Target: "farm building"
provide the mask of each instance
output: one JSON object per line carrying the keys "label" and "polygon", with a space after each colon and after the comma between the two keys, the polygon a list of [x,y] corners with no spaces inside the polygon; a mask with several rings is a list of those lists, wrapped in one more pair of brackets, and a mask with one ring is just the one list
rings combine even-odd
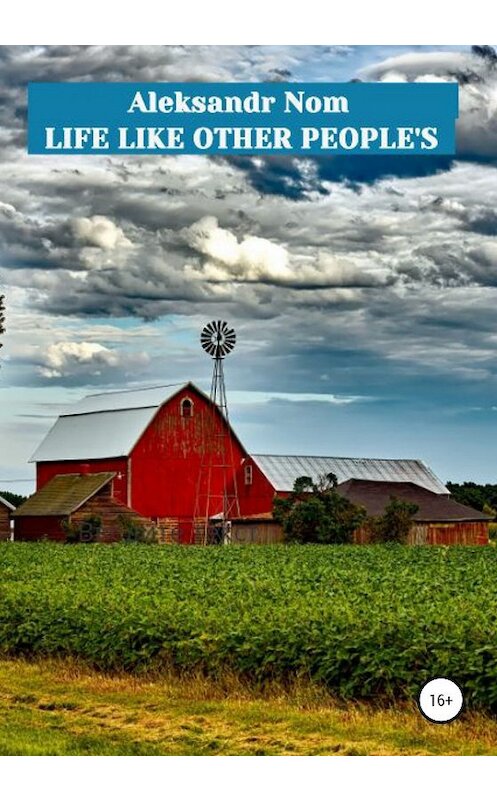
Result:
{"label": "farm building", "polygon": [[[421,486],[411,482],[397,482],[371,481],[351,479],[340,485],[339,492],[353,503],[365,508],[369,516],[382,515],[392,496],[413,504],[419,508],[413,516],[413,524],[407,541],[411,544],[435,544],[439,545],[458,544],[487,544],[489,516],[457,502],[449,496],[437,494]],[[364,531],[358,531],[354,539],[359,543],[367,543],[368,537]]]}
{"label": "farm building", "polygon": [[12,513],[16,510],[13,505],[0,495],[0,541],[10,539],[11,533],[11,523]]}
{"label": "farm building", "polygon": [[82,525],[82,539],[91,539],[91,530],[85,530],[84,523],[90,518],[99,517],[101,521],[102,534],[100,538],[104,541],[115,541],[121,538],[123,527],[122,519],[133,519],[144,523],[149,522],[112,495],[112,483],[116,476],[116,472],[98,472],[83,474],[58,474],[46,483],[20,506],[16,514],[16,524],[23,540],[34,540],[40,538],[40,519],[42,523],[43,536],[54,540],[65,541],[68,525]]}
{"label": "farm building", "polygon": [[[274,496],[287,496],[297,478],[306,475],[314,480],[332,471],[337,477],[340,491],[358,499],[370,514],[380,513],[392,495],[416,494],[419,510],[416,520],[414,540],[429,543],[482,543],[488,541],[488,518],[451,500],[444,484],[419,460],[250,455],[216,405],[192,383],[172,386],[88,396],[60,416],[31,459],[36,463],[37,492],[14,513],[16,539],[65,538],[64,526],[94,515],[102,518],[102,540],[118,539],[119,517],[128,514],[161,530],[160,540],[187,543],[199,542],[194,519],[198,519],[198,499],[205,491],[201,481],[207,480],[202,471],[208,441],[212,467],[221,467],[229,451],[233,467],[232,478],[238,497],[240,511],[231,518],[232,542],[270,542],[282,540],[281,528],[271,517]],[[208,517],[214,521],[222,513],[223,470],[212,468],[208,478],[210,495],[218,499],[218,506],[211,507]]]}

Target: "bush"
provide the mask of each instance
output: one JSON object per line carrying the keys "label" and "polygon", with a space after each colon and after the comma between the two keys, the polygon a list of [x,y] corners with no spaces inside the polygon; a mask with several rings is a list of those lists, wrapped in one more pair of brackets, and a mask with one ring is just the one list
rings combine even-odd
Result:
{"label": "bush", "polygon": [[418,506],[412,503],[400,500],[395,497],[391,497],[389,503],[386,507],[383,516],[374,517],[368,521],[367,526],[370,532],[372,542],[379,543],[384,543],[393,542],[405,544],[413,523],[413,515],[418,511]]}
{"label": "bush", "polygon": [[158,529],[154,526],[145,524],[128,514],[121,514],[119,517],[119,523],[121,527],[121,531],[122,541],[126,543],[156,544],[158,540]]}
{"label": "bush", "polygon": [[331,544],[352,543],[353,533],[364,521],[366,514],[365,510],[355,505],[336,491],[337,483],[336,476],[330,473],[315,483],[310,478],[303,476],[295,481],[293,492],[288,498],[275,498],[273,505],[274,519],[282,524],[285,542]]}
{"label": "bush", "polygon": [[102,528],[102,518],[96,515],[89,515],[79,523],[73,523],[70,519],[62,521],[61,526],[66,535],[66,543],[93,543],[99,540]]}

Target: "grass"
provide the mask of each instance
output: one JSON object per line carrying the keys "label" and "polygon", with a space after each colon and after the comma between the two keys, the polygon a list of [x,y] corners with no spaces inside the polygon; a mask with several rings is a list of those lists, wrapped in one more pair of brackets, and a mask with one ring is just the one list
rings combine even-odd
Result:
{"label": "grass", "polygon": [[412,704],[382,707],[352,702],[336,702],[321,689],[296,685],[285,692],[276,686],[257,691],[234,680],[219,684],[202,678],[154,677],[103,674],[69,661],[42,660],[33,662],[14,659],[0,661],[0,755],[497,755],[497,720],[481,713],[467,712],[458,720],[447,725],[429,724]]}

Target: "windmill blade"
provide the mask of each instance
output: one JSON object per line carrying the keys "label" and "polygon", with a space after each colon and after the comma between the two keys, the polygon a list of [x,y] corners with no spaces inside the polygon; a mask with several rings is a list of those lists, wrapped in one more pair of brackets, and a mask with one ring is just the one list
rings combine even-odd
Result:
{"label": "windmill blade", "polygon": [[200,339],[202,348],[211,356],[216,359],[224,358],[228,354],[234,349],[236,342],[236,335],[234,329],[230,328],[226,322],[221,320],[213,320],[204,327],[201,333]]}

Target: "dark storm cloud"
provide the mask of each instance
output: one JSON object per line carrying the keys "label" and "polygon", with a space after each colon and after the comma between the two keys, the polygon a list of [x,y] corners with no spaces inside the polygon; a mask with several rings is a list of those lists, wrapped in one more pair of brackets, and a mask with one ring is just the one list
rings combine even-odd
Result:
{"label": "dark storm cloud", "polygon": [[[74,320],[114,317],[157,320],[163,317],[198,318],[222,314],[238,321],[249,340],[263,330],[264,349],[275,347],[275,363],[293,362],[292,386],[311,382],[315,390],[326,383],[327,365],[348,392],[355,380],[381,385],[379,364],[387,364],[389,375],[403,376],[407,365],[425,372],[439,369],[465,305],[461,299],[447,311],[450,298],[464,287],[466,302],[471,293],[494,287],[494,232],[497,197],[493,170],[485,163],[461,165],[460,160],[396,158],[265,159],[149,158],[27,158],[21,152],[0,164],[0,281],[36,315],[56,318],[63,370],[35,374],[35,381],[83,380],[104,381],[111,370],[117,383],[121,374],[104,352],[87,359],[67,346],[79,332],[63,335],[64,326]],[[230,48],[78,48],[16,48],[1,56],[0,71],[16,111],[2,109],[17,136],[22,115],[23,82],[36,70],[40,79],[189,80],[193,75],[221,79],[273,77],[288,70],[297,75],[304,55],[298,49]],[[477,360],[480,371],[489,351],[487,322],[494,319],[492,302],[478,311],[479,328],[463,328],[461,349],[451,350],[460,376],[473,377],[464,349]],[[440,53],[439,69],[447,72],[473,59],[482,76],[478,91],[490,85],[489,55]],[[417,53],[402,60],[406,80],[425,75],[428,62]],[[260,352],[254,344],[254,368]]]}
{"label": "dark storm cloud", "polygon": [[[494,98],[497,91],[497,54],[493,47],[476,47],[469,52],[408,53],[391,57],[382,63],[364,69],[363,74],[366,80],[397,80],[413,81],[446,80],[458,81],[460,88],[460,117],[457,127],[457,158],[465,160],[494,164],[497,158],[497,118]],[[291,159],[282,159],[275,168],[273,159],[242,159],[235,162],[239,168],[243,169],[254,188],[265,193],[274,193],[294,199],[304,196],[310,189],[323,192],[325,182],[346,182],[360,185],[391,177],[403,178],[427,176],[452,169],[455,159],[447,156],[386,156],[362,157],[341,155],[315,159],[316,169],[311,182],[300,174]]]}

